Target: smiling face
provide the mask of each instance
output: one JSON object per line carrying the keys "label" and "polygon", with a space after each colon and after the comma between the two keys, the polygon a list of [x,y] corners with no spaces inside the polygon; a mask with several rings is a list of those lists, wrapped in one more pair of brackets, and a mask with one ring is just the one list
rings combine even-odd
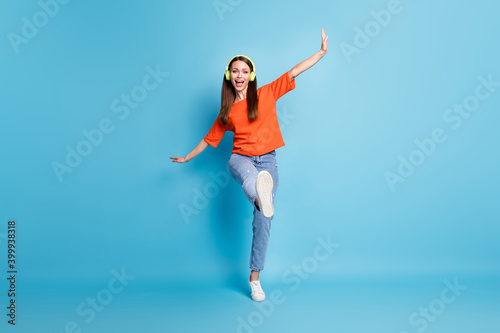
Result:
{"label": "smiling face", "polygon": [[230,74],[231,82],[236,92],[246,92],[248,85],[250,77],[251,70],[249,66],[244,62],[239,60],[235,60],[231,65]]}

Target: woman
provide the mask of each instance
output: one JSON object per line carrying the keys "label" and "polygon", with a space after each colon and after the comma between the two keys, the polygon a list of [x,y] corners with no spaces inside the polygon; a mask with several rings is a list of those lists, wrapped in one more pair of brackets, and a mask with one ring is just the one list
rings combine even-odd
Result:
{"label": "woman", "polygon": [[274,214],[274,200],[279,180],[276,159],[276,149],[284,145],[277,119],[276,102],[283,95],[295,88],[295,78],[318,62],[327,52],[327,37],[322,27],[322,43],[320,51],[294,67],[275,81],[258,89],[254,64],[248,57],[240,55],[234,57],[228,62],[223,80],[221,96],[221,108],[218,116],[209,132],[199,144],[185,157],[171,157],[172,162],[183,163],[194,158],[206,149],[208,145],[217,147],[225,132],[229,130],[234,132],[232,154],[228,163],[231,175],[242,187],[247,198],[254,207],[253,236],[250,263],[251,274],[248,282],[251,289],[251,296],[254,301],[262,301],[266,298],[259,281],[259,272],[263,270],[269,237],[272,218]]}

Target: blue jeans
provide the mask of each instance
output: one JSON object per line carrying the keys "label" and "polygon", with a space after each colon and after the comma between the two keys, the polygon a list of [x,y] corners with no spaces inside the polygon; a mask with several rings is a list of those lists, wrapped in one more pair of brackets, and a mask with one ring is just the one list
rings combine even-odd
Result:
{"label": "blue jeans", "polygon": [[253,237],[250,261],[250,270],[259,271],[263,270],[270,233],[272,218],[265,218],[261,211],[257,210],[254,204],[257,195],[256,190],[256,183],[258,172],[266,170],[271,174],[273,181],[273,189],[272,193],[273,205],[279,181],[275,150],[263,155],[251,157],[233,153],[228,161],[229,170],[232,176],[242,187],[246,197],[254,207],[253,216]]}

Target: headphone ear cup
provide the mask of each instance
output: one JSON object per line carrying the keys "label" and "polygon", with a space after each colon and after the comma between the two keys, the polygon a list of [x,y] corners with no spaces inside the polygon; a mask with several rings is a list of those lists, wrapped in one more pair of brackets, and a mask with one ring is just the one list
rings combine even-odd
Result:
{"label": "headphone ear cup", "polygon": [[250,80],[252,83],[255,79],[255,75],[256,76],[254,71],[252,71],[250,75],[249,81]]}
{"label": "headphone ear cup", "polygon": [[230,79],[230,71],[228,70],[226,70],[225,75],[225,79],[229,81]]}

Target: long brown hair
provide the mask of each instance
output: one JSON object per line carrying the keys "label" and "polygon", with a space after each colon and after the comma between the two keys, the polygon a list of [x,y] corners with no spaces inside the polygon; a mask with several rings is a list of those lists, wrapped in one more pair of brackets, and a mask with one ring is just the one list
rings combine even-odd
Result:
{"label": "long brown hair", "polygon": [[[228,121],[229,113],[234,102],[236,95],[235,90],[230,80],[226,80],[225,75],[224,76],[222,85],[221,96],[221,107],[219,115],[219,119],[224,126],[227,126]],[[255,77],[254,81],[249,81],[248,84],[246,97],[248,117],[250,121],[254,121],[258,116],[258,107],[257,84],[257,78]],[[238,56],[233,59],[229,64],[228,68],[230,72],[233,61],[242,61],[246,63],[249,67],[251,72],[254,71],[252,63],[249,59],[243,56]]]}

